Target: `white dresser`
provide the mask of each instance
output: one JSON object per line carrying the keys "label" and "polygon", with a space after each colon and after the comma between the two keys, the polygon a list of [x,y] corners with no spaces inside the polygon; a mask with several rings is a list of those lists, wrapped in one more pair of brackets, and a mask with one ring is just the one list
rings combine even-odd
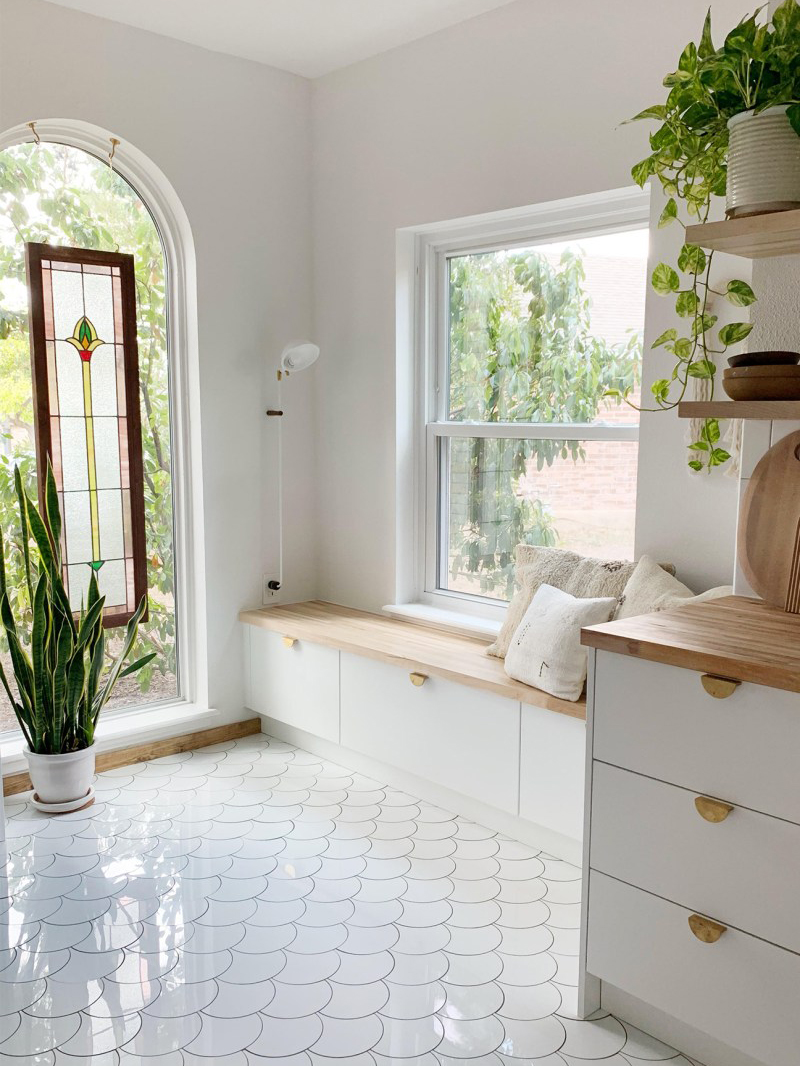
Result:
{"label": "white dresser", "polygon": [[722,600],[584,630],[584,643],[590,646],[590,671],[582,961],[584,1014],[602,1005],[712,1066],[799,1066],[800,1046],[800,619],[743,597]]}

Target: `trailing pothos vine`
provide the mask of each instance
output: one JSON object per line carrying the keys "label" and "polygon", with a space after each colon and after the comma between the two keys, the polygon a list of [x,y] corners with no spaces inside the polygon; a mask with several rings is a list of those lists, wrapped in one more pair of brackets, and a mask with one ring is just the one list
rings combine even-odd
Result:
{"label": "trailing pothos vine", "polygon": [[[633,179],[641,186],[655,175],[668,197],[658,225],[682,224],[677,201],[682,201],[690,218],[704,224],[708,219],[713,197],[726,194],[728,122],[734,115],[787,104],[787,118],[800,136],[800,6],[796,0],[783,0],[768,22],[760,22],[761,8],[734,27],[719,48],[713,45],[709,10],[698,44],[691,42],[683,50],[676,70],[663,79],[668,91],[666,101],[647,108],[634,117],[659,121],[661,125],[649,138],[651,153],[632,168]],[[718,316],[712,312],[712,297],[723,298],[736,307],[747,307],[757,299],[747,282],[733,279],[720,291],[711,286],[712,255],[695,244],[683,243],[675,266],[662,262],[655,267],[650,281],[657,294],[673,299],[680,325],[665,330],[653,343],[652,348],[662,347],[674,358],[671,374],[652,383],[655,410],[672,410],[686,395],[692,378],[707,382],[707,396],[713,399],[718,357],[750,334],[751,323],[734,321],[717,328]],[[712,469],[725,463],[731,456],[720,444],[720,427],[717,419],[705,419],[697,439],[692,442],[689,465],[693,470]]]}

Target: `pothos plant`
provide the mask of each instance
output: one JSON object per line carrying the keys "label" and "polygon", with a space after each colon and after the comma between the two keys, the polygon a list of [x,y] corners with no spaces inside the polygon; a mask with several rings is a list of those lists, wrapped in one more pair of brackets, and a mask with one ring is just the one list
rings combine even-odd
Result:
{"label": "pothos plant", "polygon": [[[724,196],[726,189],[729,118],[746,111],[758,112],[775,105],[787,105],[788,120],[800,136],[800,4],[795,0],[786,0],[773,12],[771,22],[760,22],[762,8],[742,20],[725,38],[720,48],[713,44],[709,9],[699,43],[690,42],[682,52],[676,70],[664,77],[667,99],[642,111],[631,120],[650,119],[662,123],[649,137],[651,152],[631,169],[634,180],[642,187],[651,176],[658,178],[668,198],[659,220],[659,227],[680,223],[678,201],[682,201],[689,218],[700,223],[707,221],[714,196]],[[663,347],[673,360],[670,374],[655,381],[651,388],[656,406],[645,410],[671,410],[685,397],[692,378],[706,381],[708,398],[713,398],[718,357],[748,336],[753,326],[746,322],[730,322],[717,329],[718,316],[712,312],[712,297],[723,298],[736,307],[747,307],[757,299],[752,289],[744,280],[733,279],[722,289],[712,288],[711,277],[713,254],[695,244],[683,242],[675,266],[663,261],[654,268],[651,283],[658,294],[672,299],[681,325],[667,329],[652,343],[653,348]],[[722,466],[731,456],[720,444],[720,427],[717,419],[705,419],[691,449],[690,467],[696,471]]]}

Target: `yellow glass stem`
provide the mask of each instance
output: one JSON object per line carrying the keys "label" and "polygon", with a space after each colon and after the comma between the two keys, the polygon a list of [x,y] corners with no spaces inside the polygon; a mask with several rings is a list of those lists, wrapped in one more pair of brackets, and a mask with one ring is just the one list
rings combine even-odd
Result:
{"label": "yellow glass stem", "polygon": [[86,437],[90,514],[91,521],[93,562],[99,562],[101,558],[100,553],[99,516],[94,428],[93,421],[91,379],[91,361],[83,361],[83,380],[84,402],[86,422]]}

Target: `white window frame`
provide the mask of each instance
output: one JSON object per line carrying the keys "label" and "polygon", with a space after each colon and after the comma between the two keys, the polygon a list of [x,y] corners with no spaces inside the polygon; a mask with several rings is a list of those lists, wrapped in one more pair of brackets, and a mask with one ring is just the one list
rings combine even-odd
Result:
{"label": "white window frame", "polygon": [[650,222],[649,189],[628,188],[398,232],[398,413],[397,570],[396,605],[387,609],[402,615],[404,604],[420,605],[406,614],[423,618],[425,609],[445,623],[464,617],[467,628],[480,628],[469,624],[469,618],[488,621],[490,630],[502,621],[508,605],[474,594],[446,590],[437,585],[442,548],[439,539],[447,535],[446,523],[438,520],[445,503],[438,470],[441,438],[464,436],[638,441],[639,425],[457,422],[448,421],[448,318],[447,313],[448,261],[451,257],[502,248],[525,247],[648,227]]}
{"label": "white window frame", "polygon": [[[114,158],[115,169],[134,188],[150,212],[161,238],[166,264],[168,349],[170,362],[171,437],[175,567],[175,609],[180,629],[177,662],[180,695],[173,699],[108,709],[98,724],[97,750],[111,750],[135,739],[140,743],[210,727],[221,714],[208,706],[207,641],[207,620],[200,422],[200,395],[196,268],[194,242],[187,214],[167,178],[145,154],[129,143],[118,144]],[[42,141],[60,143],[81,149],[101,159],[106,158],[112,133],[85,121],[40,119],[35,126]],[[21,734],[2,741],[3,773],[25,770]],[[31,139],[31,131],[25,124],[0,132],[0,151]]]}

